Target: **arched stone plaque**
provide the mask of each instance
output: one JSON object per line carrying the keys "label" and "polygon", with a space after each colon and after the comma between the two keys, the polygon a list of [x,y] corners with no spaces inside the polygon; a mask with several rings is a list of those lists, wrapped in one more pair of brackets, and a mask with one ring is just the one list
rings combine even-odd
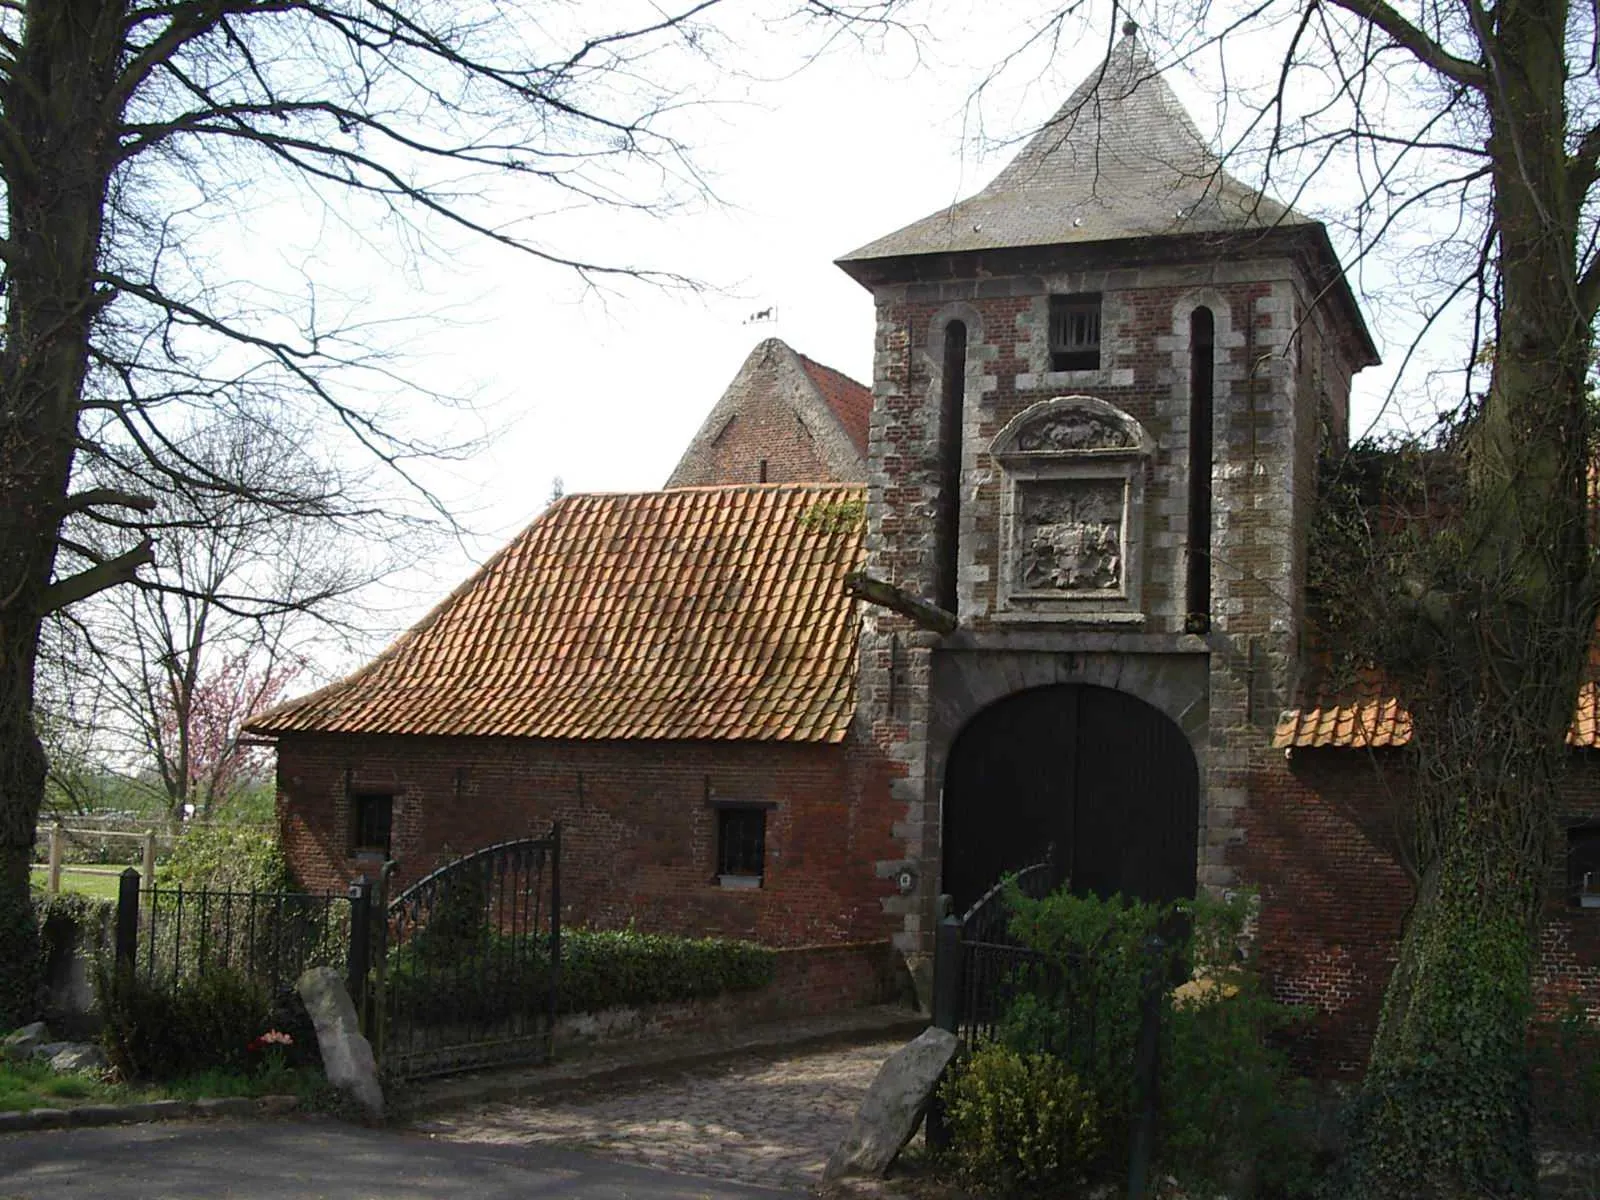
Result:
{"label": "arched stone plaque", "polygon": [[990,449],[1006,475],[1002,506],[1003,559],[999,597],[1001,617],[1068,620],[1123,625],[1142,622],[1139,593],[1143,490],[1146,462],[1155,450],[1154,440],[1135,418],[1105,401],[1090,396],[1069,396],[1038,402],[1013,419],[996,437]]}

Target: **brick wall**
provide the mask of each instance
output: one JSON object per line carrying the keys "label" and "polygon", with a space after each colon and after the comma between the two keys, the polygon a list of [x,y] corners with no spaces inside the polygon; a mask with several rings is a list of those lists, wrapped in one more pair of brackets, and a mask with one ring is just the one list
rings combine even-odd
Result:
{"label": "brick wall", "polygon": [[[1276,997],[1312,1009],[1318,1017],[1296,1046],[1305,1063],[1327,1074],[1357,1074],[1363,1069],[1414,888],[1402,862],[1403,828],[1409,809],[1406,773],[1398,753],[1309,748],[1258,766],[1249,784],[1250,800],[1240,822],[1244,835],[1228,856],[1240,882],[1258,888],[1262,899],[1256,951]],[[1536,1001],[1543,1016],[1559,1016],[1572,998],[1600,1016],[1600,909],[1574,909],[1564,902],[1564,867],[1555,878],[1535,977]],[[1600,819],[1600,762],[1576,753],[1563,786],[1563,823]]]}
{"label": "brick wall", "polygon": [[[308,888],[343,888],[356,873],[376,867],[349,855],[350,792],[376,791],[393,795],[392,855],[401,863],[395,885],[403,886],[449,858],[493,842],[545,831],[553,819],[563,821],[563,907],[565,920],[607,928],[634,922],[645,929],[745,937],[776,946],[858,941],[888,936],[883,904],[894,888],[871,864],[888,856],[892,845],[885,787],[871,785],[879,773],[844,747],[749,743],[553,742],[482,738],[333,737],[300,735],[281,738],[278,756],[278,815],[290,866]],[[769,802],[763,887],[726,890],[715,883],[717,817],[713,801]]]}
{"label": "brick wall", "polygon": [[[777,483],[830,481],[835,477],[823,459],[813,437],[789,404],[769,393],[754,392],[724,428],[705,446],[702,472],[691,481],[696,484]],[[764,481],[761,474],[763,461],[766,465]]]}
{"label": "brick wall", "polygon": [[887,941],[784,948],[778,951],[773,983],[757,991],[727,994],[703,1000],[566,1016],[557,1022],[557,1045],[578,1042],[605,1042],[649,1037],[741,1030],[754,1023],[840,1011],[902,999],[904,975]]}

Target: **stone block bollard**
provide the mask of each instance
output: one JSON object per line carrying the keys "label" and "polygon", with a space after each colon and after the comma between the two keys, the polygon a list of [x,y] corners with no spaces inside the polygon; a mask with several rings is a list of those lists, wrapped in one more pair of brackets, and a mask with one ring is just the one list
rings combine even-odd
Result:
{"label": "stone block bollard", "polygon": [[315,1027],[322,1058],[329,1083],[354,1098],[369,1118],[377,1122],[383,1118],[384,1104],[372,1047],[360,1030],[354,1006],[340,973],[327,966],[308,969],[298,980],[297,987]]}

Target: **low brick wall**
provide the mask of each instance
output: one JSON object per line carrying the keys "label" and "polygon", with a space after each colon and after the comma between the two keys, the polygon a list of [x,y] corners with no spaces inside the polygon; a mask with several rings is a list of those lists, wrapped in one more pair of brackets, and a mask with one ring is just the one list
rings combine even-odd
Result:
{"label": "low brick wall", "polygon": [[757,991],[732,993],[697,1001],[609,1009],[565,1016],[557,1021],[555,1036],[557,1047],[639,1039],[678,1034],[719,1032],[764,1022],[850,1009],[894,1001],[906,993],[901,981],[904,971],[888,940],[778,949],[773,983]]}

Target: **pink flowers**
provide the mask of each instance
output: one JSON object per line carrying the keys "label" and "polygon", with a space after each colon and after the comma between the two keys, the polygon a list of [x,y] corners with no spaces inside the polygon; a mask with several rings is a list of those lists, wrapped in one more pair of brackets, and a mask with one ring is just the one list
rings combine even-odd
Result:
{"label": "pink flowers", "polygon": [[[286,1048],[293,1045],[293,1035],[275,1029],[267,1031],[247,1044],[247,1050],[252,1053],[261,1053],[266,1051],[270,1048]],[[278,1049],[278,1055],[284,1053],[284,1049]]]}

